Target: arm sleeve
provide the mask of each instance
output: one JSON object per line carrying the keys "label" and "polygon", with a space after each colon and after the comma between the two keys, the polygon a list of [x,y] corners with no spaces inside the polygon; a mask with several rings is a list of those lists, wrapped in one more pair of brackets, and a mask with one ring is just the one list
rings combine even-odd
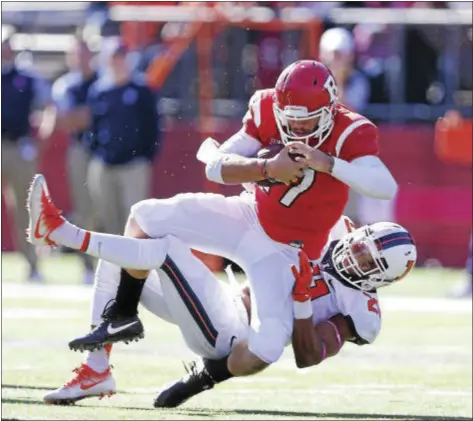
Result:
{"label": "arm sleeve", "polygon": [[257,152],[261,149],[262,145],[258,140],[249,135],[248,135],[243,129],[236,133],[223,143],[219,149],[223,153],[235,154],[240,155],[246,157],[251,157],[255,156]]}
{"label": "arm sleeve", "polygon": [[363,156],[350,162],[338,158],[334,158],[335,162],[332,172],[332,176],[343,182],[351,188],[360,193],[370,197],[388,200],[394,198],[397,191],[397,184],[390,172],[380,159],[375,156]]}

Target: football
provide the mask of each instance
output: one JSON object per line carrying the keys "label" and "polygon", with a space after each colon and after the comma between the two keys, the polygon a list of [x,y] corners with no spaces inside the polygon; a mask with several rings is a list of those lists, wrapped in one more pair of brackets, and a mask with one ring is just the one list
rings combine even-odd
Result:
{"label": "football", "polygon": [[257,158],[266,159],[267,159],[271,158],[275,156],[284,148],[284,144],[275,144],[273,145],[269,145],[259,150],[257,154]]}
{"label": "football", "polygon": [[[285,145],[281,144],[273,144],[275,145],[270,145],[259,150],[257,154],[257,157],[263,159],[267,159],[271,158],[275,156],[283,149]],[[298,156],[302,156],[301,154],[291,153],[289,153],[289,155],[293,160]]]}
{"label": "football", "polygon": [[[277,155],[283,149],[285,145],[281,144],[273,144],[263,148],[258,151],[256,157],[262,159],[269,159]],[[268,180],[262,180],[256,183],[258,185],[267,187],[276,185],[284,183],[278,182],[271,182]],[[298,156],[302,156],[299,154],[295,154],[289,153],[289,155],[293,160]]]}
{"label": "football", "polygon": [[[284,148],[284,144],[275,144],[273,145],[269,145],[259,150],[256,156],[258,158],[263,159],[267,159],[271,158],[275,156]],[[255,183],[259,185],[260,186],[267,187],[277,185],[283,183],[277,182],[272,182],[268,180],[261,180]]]}

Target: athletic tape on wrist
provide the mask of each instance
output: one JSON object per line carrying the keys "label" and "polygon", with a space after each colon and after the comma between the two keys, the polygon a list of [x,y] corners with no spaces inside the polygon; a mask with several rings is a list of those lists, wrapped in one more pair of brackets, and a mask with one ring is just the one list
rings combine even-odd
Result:
{"label": "athletic tape on wrist", "polygon": [[311,302],[310,300],[302,302],[294,301],[294,315],[295,319],[304,319],[311,318],[313,313],[312,308]]}

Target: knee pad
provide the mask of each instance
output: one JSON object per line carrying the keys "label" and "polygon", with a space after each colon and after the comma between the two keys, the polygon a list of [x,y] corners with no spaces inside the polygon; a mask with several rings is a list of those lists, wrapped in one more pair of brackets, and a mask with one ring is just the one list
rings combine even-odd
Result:
{"label": "knee pad", "polygon": [[260,321],[258,329],[251,328],[248,343],[248,350],[263,361],[269,364],[275,363],[281,356],[287,343],[290,339],[291,333],[290,329],[279,318],[268,318]]}

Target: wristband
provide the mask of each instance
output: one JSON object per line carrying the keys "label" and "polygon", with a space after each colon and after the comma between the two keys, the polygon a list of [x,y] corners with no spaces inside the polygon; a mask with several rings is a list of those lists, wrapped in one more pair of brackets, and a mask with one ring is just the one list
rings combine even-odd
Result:
{"label": "wristband", "polygon": [[294,301],[293,310],[294,308],[294,318],[297,319],[304,319],[311,318],[313,313],[312,308],[311,302],[310,300],[302,302]]}
{"label": "wristband", "polygon": [[332,174],[334,165],[335,165],[335,158],[331,155],[329,155],[330,159],[330,163],[328,171],[329,174]]}
{"label": "wristband", "polygon": [[263,162],[262,167],[262,171],[265,178],[266,179],[272,183],[277,183],[277,181],[271,177],[269,175],[267,171],[267,164],[268,160],[266,158]]}
{"label": "wristband", "polygon": [[266,177],[265,164],[266,160],[263,160],[258,162],[261,175],[264,178],[262,179],[266,179]]}

